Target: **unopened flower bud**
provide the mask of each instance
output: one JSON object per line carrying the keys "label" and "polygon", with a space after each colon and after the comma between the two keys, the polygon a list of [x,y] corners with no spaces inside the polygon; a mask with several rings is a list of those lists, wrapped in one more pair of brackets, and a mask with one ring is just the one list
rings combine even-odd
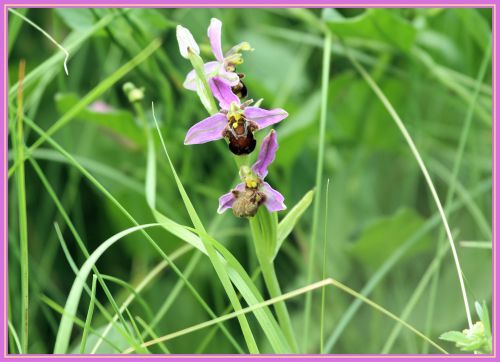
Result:
{"label": "unopened flower bud", "polygon": [[190,31],[186,28],[180,25],[178,25],[176,29],[176,34],[181,55],[183,57],[187,59],[189,58],[189,51],[199,55],[200,51],[199,47],[192,35]]}
{"label": "unopened flower bud", "polygon": [[128,82],[123,85],[123,90],[127,96],[130,102],[132,103],[140,101],[144,98],[144,88],[137,88],[133,83],[129,82]]}

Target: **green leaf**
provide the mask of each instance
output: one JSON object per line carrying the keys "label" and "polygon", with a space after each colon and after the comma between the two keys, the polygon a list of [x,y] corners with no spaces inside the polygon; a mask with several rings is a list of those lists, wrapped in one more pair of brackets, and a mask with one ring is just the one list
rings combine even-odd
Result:
{"label": "green leaf", "polygon": [[444,333],[438,338],[440,339],[456,343],[463,343],[465,344],[469,342],[468,338],[462,333],[458,331],[449,331]]}
{"label": "green leaf", "polygon": [[[411,237],[424,224],[424,220],[414,211],[409,209],[402,209],[392,216],[378,219],[374,221],[365,228],[358,239],[354,243],[350,250],[351,254],[363,265],[370,268],[377,268],[381,266],[401,244],[405,240]],[[431,241],[429,237],[425,237],[406,253],[406,257],[416,254],[430,245]]]}
{"label": "green leaf", "polygon": [[368,9],[362,14],[358,16],[350,18],[346,18],[334,9],[328,9],[324,14],[326,23],[334,34],[343,37],[352,37],[375,40],[387,44],[404,51],[408,52],[414,43],[417,32],[410,22],[399,16],[395,10],[391,9]]}
{"label": "green leaf", "polygon": [[299,220],[310,205],[313,199],[314,194],[314,190],[309,190],[302,198],[287,214],[278,225],[277,230],[277,242],[273,259],[278,253],[280,248],[284,241],[292,231]]}

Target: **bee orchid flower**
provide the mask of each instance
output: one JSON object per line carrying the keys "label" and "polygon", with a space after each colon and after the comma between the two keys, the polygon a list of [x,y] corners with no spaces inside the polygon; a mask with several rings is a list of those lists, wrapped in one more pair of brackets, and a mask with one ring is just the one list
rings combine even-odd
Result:
{"label": "bee orchid flower", "polygon": [[251,217],[255,215],[262,204],[271,212],[280,211],[286,209],[284,202],[284,198],[279,192],[275,190],[264,180],[268,173],[268,168],[274,160],[278,145],[275,131],[271,129],[271,132],[263,139],[257,160],[251,168],[244,166],[240,169],[240,176],[242,180],[233,190],[219,198],[219,204],[218,213],[222,213],[227,209],[232,208],[234,215],[240,217]]}
{"label": "bee orchid flower", "polygon": [[259,107],[248,106],[253,101],[251,100],[241,103],[239,98],[232,92],[230,87],[219,79],[214,77],[210,83],[214,95],[219,101],[221,110],[217,113],[199,122],[190,128],[187,133],[184,144],[188,145],[195,144],[200,144],[225,138],[229,141],[229,148],[235,155],[242,155],[251,153],[255,148],[256,143],[253,133],[259,130],[281,121],[287,117],[288,113],[284,110],[279,108],[270,110],[266,110]]}
{"label": "bee orchid flower", "polygon": [[[250,46],[248,42],[243,42],[233,47],[224,55],[222,51],[221,36],[222,22],[216,18],[212,18],[208,30],[208,35],[212,50],[216,60],[204,64],[204,71],[206,76],[209,80],[216,77],[226,84],[232,87],[236,94],[240,94],[244,97],[246,94],[246,89],[240,79],[245,76],[235,72],[236,66],[243,63],[242,51],[249,51],[253,50]],[[196,83],[197,77],[196,73],[193,69],[187,75],[183,85],[186,89],[196,91],[197,88]]]}

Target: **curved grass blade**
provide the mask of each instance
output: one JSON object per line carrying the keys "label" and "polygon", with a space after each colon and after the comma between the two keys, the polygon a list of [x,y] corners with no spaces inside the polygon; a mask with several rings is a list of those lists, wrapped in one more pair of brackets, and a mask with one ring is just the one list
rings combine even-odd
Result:
{"label": "curved grass blade", "polygon": [[54,350],[54,354],[63,354],[67,352],[69,341],[73,325],[73,320],[68,316],[75,316],[84,285],[90,272],[101,255],[114,244],[126,236],[137,231],[151,227],[160,226],[160,224],[153,224],[137,225],[122,231],[109,238],[100,245],[87,259],[80,269],[76,277],[65,304],[64,309],[65,313],[62,317],[56,338]]}
{"label": "curved grass blade", "polygon": [[92,280],[91,298],[87,314],[85,321],[84,329],[82,334],[82,338],[80,348],[80,352],[81,354],[85,353],[87,339],[90,326],[93,314],[94,307],[95,301],[96,285],[97,277],[94,273]]}
{"label": "curved grass blade", "polygon": [[454,240],[443,207],[426,166],[413,140],[401,119],[392,105],[383,92],[373,79],[360,63],[358,62],[347,52],[347,56],[353,65],[358,71],[382,103],[396,124],[406,141],[413,155],[419,166],[434,200],[437,208],[441,217],[452,252],[456,268],[468,324],[472,329],[472,321],[471,314],[464,282],[462,270],[456,249]]}
{"label": "curved grass blade", "polygon": [[70,55],[68,51],[60,44],[49,34],[43,29],[41,27],[19,12],[9,7],[8,11],[14,14],[29,24],[40,32],[65,54],[64,63],[63,62],[65,72],[69,77],[69,74],[67,66],[67,62],[69,58]]}
{"label": "curved grass blade", "polygon": [[[90,173],[77,162],[75,158],[71,155],[39,127],[31,120],[25,116],[24,118],[27,124],[41,136],[45,136],[48,142],[69,161],[69,163],[73,166],[87,178],[104,196],[112,202],[123,215],[135,225],[140,225],[133,217],[111,194],[108,190],[101,185]],[[182,279],[196,299],[209,315],[215,315],[208,305],[189,281],[169,257],[150,236],[145,230],[140,230],[148,242],[171,267],[176,274]],[[186,228],[162,215],[165,222],[160,222],[161,226],[181,239],[189,243],[201,244],[201,241],[193,233],[189,232]]]}
{"label": "curved grass blade", "polygon": [[[43,294],[39,299],[49,307],[58,313],[62,316],[65,315],[72,319],[73,323],[82,328],[85,328],[85,322],[80,319],[76,316],[72,315],[68,315],[65,311],[63,307],[48,297]],[[111,340],[107,338],[104,338],[105,342],[116,351],[119,352],[120,350],[118,346]],[[93,335],[100,336],[99,330],[95,330],[89,326],[89,332]]]}
{"label": "curved grass blade", "polygon": [[[316,252],[316,243],[318,236],[318,232],[320,213],[322,183],[324,162],[325,138],[329,87],[330,77],[331,50],[332,36],[330,31],[326,30],[324,38],[321,85],[321,96],[320,115],[318,141],[318,151],[315,184],[316,193],[313,208],[313,222],[310,241],[307,274],[307,279],[310,283],[313,279],[313,273],[315,264],[314,260]],[[305,311],[303,343],[303,349],[305,349],[308,341],[311,312],[312,295],[307,293],[305,303]]]}
{"label": "curved grass blade", "polygon": [[20,341],[17,333],[15,329],[10,320],[8,322],[8,329],[13,338],[15,342],[16,347],[18,351],[18,354],[22,354],[22,349]]}
{"label": "curved grass blade", "polygon": [[[16,176],[19,225],[19,238],[21,285],[21,342],[23,353],[28,353],[29,321],[29,276],[27,214],[26,201],[26,186],[24,162],[20,162],[20,167]],[[23,92],[25,69],[25,62],[21,60],[19,66],[19,85],[17,96],[16,131],[12,133],[13,143],[16,156],[16,162],[22,160],[26,157],[25,153],[24,132],[24,111],[23,104],[24,96]]]}
{"label": "curved grass blade", "polygon": [[[135,288],[136,292],[140,293],[158,274],[168,266],[168,261],[163,260],[145,276],[143,280]],[[192,250],[192,245],[186,244],[179,248],[170,255],[170,260],[173,261],[182,256],[191,250]],[[132,303],[135,298],[135,295],[131,293],[128,296],[119,308],[119,312],[123,313],[125,309]],[[118,321],[118,314],[115,314],[112,319],[105,327],[103,330],[102,335],[104,337],[111,331],[114,322]],[[90,353],[95,354],[97,350],[103,341],[103,337],[99,337],[96,343],[92,349]]]}
{"label": "curved grass blade", "polygon": [[[78,233],[75,227],[47,179],[43,173],[40,167],[35,160],[30,158],[29,160],[33,168],[39,177],[47,192],[54,202],[59,212],[76,240],[78,245],[84,256],[88,258],[89,253],[82,239]],[[57,223],[54,223],[56,234],[60,242],[62,249],[71,268],[76,275],[78,271],[78,268],[71,255]],[[118,309],[117,305],[97,268],[94,265],[93,270],[99,281],[111,305],[116,312]],[[124,338],[132,340],[130,333],[128,330],[126,323],[120,313],[120,321],[122,324],[123,328],[115,326],[118,332],[122,334]],[[106,316],[105,309],[101,304],[97,302],[99,308]],[[84,285],[85,290],[90,296],[92,298],[91,292],[86,284]]]}
{"label": "curved grass blade", "polygon": [[[235,310],[241,310],[241,305],[236,295],[236,293],[225,268],[215,251],[211,243],[202,236],[200,238],[206,250],[212,264]],[[198,232],[205,234],[205,229],[190,200],[177,174],[169,155],[158,125],[154,112],[154,106],[152,105],[153,116],[160,139],[171,170],[184,203],[192,222]],[[250,353],[260,353],[246,318],[243,316],[238,319]]]}

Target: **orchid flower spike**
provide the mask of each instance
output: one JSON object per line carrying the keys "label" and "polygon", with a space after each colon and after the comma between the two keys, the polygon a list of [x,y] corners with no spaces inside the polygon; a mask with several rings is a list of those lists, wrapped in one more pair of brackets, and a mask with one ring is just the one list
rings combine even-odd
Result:
{"label": "orchid flower spike", "polygon": [[[208,35],[212,50],[216,60],[204,64],[204,69],[207,79],[217,77],[223,82],[233,88],[234,93],[242,97],[246,97],[246,88],[241,80],[245,75],[235,72],[236,66],[243,63],[242,51],[249,51],[253,50],[250,46],[248,42],[242,42],[232,48],[224,55],[222,51],[221,34],[222,22],[216,18],[212,18],[208,30]],[[196,72],[193,70],[187,74],[183,85],[186,89],[196,91],[196,81],[197,77]]]}
{"label": "orchid flower spike", "polygon": [[258,158],[251,169],[247,166],[243,166],[240,170],[240,176],[242,180],[231,192],[225,194],[219,198],[219,204],[218,213],[222,213],[231,207],[234,215],[238,217],[251,217],[255,215],[262,204],[271,212],[280,211],[286,209],[284,202],[284,198],[279,192],[275,190],[264,180],[268,173],[268,167],[274,161],[276,152],[278,147],[276,132],[272,129],[269,134],[263,139]]}
{"label": "orchid flower spike", "polygon": [[284,110],[279,108],[271,110],[267,110],[257,107],[248,106],[252,101],[248,101],[241,103],[239,98],[232,92],[229,86],[216,77],[209,82],[214,95],[219,101],[221,109],[219,112],[197,123],[188,130],[184,143],[187,145],[205,143],[223,138],[226,138],[229,142],[229,148],[234,154],[239,155],[249,154],[255,149],[256,143],[253,133],[258,130],[265,128],[286,118],[289,114]]}

